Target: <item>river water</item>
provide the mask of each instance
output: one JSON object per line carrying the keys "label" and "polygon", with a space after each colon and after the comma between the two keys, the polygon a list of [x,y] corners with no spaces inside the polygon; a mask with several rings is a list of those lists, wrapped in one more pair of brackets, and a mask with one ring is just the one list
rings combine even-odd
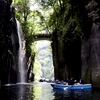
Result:
{"label": "river water", "polygon": [[41,82],[35,83],[37,82],[33,83],[27,84],[15,84],[4,86],[1,87],[0,96],[0,100],[100,100],[100,90],[86,89],[88,90],[70,90],[72,91],[68,90],[56,90],[52,89],[51,85],[49,84],[51,83]]}

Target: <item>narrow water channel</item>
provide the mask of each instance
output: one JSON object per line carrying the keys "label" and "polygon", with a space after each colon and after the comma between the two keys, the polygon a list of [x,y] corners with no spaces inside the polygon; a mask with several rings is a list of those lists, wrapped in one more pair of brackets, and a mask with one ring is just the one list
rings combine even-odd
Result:
{"label": "narrow water channel", "polygon": [[100,90],[90,90],[92,89],[86,90],[73,90],[75,91],[71,90],[72,91],[66,90],[53,90],[50,84],[51,83],[39,82],[38,83],[24,84],[15,84],[4,86],[2,86],[0,94],[0,100],[100,100]]}

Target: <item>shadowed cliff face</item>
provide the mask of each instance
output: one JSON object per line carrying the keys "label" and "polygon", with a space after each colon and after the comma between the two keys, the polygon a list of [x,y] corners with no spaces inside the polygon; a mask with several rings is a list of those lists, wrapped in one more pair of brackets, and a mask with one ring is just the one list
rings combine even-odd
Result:
{"label": "shadowed cliff face", "polygon": [[[12,4],[12,0],[0,0],[0,49],[1,47],[0,54],[0,78],[1,84],[14,83],[16,83],[18,80],[18,73],[16,73],[20,70],[18,69],[19,65],[19,57],[18,59],[19,53],[19,41],[20,39],[18,37],[18,33],[21,34],[20,31],[20,25],[18,25],[18,24],[15,17],[15,10]],[[32,64],[28,64],[31,66],[29,66],[28,75],[30,74],[32,66]],[[27,67],[25,62],[25,65],[22,67],[25,67],[25,72],[26,72],[25,74],[27,75]],[[23,42],[23,46],[24,45],[24,41],[21,41]],[[33,63],[31,62],[33,61],[29,62],[29,63]],[[29,78],[28,76],[27,80],[28,82],[28,78]],[[21,37],[22,38],[24,39],[25,38]]]}
{"label": "shadowed cliff face", "polygon": [[[74,27],[69,27],[71,31],[66,32],[66,34],[63,34],[61,31],[59,37],[59,32],[57,32],[57,31],[53,33],[53,41],[52,46],[53,50],[53,57],[55,69],[55,78],[58,79],[62,80],[62,79],[66,80],[68,76],[69,77],[74,77],[78,79],[80,77],[82,77],[86,83],[92,83],[94,88],[98,87],[100,88],[100,50],[99,51],[100,47],[100,1],[98,0],[70,0],[70,3],[72,6],[73,11],[77,13],[78,15],[79,22],[81,27],[81,33],[79,38],[73,39],[74,36],[72,36],[73,42],[69,41],[68,43],[67,39],[70,34],[71,34],[76,27],[75,26],[73,30],[72,28]],[[74,17],[74,13],[72,12],[73,14],[68,20],[72,21]],[[69,19],[72,18],[72,20]],[[76,25],[77,27],[77,24]],[[68,34],[69,32],[69,35]]]}
{"label": "shadowed cliff face", "polygon": [[100,71],[100,49],[99,51],[100,45],[100,37],[99,39],[100,35],[100,1],[98,0],[87,0],[83,1],[85,0],[79,1],[81,0],[76,0],[75,4],[72,6],[76,6],[78,3],[79,7],[78,5],[79,11],[78,9],[80,18],[82,18],[82,20],[80,21],[82,28],[83,35],[82,33],[81,38],[81,60],[82,64],[81,69],[81,75],[83,79],[84,79],[86,83],[92,83],[94,88],[99,87],[100,89],[100,73],[99,75]]}
{"label": "shadowed cliff face", "polygon": [[83,27],[87,27],[84,29],[88,29],[84,31],[86,32],[87,30],[88,38],[86,34],[87,33],[83,33],[86,35],[82,36],[82,57],[81,55],[82,59],[82,76],[86,82],[91,82],[93,85],[93,87],[99,87],[100,89],[100,73],[99,75],[100,71],[100,1],[96,0],[86,0],[85,4],[85,8],[87,17],[86,23],[87,25]]}
{"label": "shadowed cliff face", "polygon": [[2,84],[8,83],[8,82],[12,83],[16,82],[16,66],[12,66],[13,64],[13,56],[14,52],[13,49],[12,36],[11,38],[12,34],[13,34],[16,39],[14,40],[16,40],[15,44],[16,42],[15,46],[17,51],[18,45],[18,41],[16,28],[16,24],[14,16],[13,9],[11,5],[11,0],[0,0],[0,49],[1,47],[0,54],[0,79]]}

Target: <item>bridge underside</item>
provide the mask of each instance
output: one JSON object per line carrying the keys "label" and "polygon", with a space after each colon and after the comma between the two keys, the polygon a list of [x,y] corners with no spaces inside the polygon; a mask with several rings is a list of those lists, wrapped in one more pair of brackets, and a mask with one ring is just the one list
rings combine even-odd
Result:
{"label": "bridge underside", "polygon": [[34,37],[35,41],[44,40],[51,40],[51,34],[38,34],[34,35]]}

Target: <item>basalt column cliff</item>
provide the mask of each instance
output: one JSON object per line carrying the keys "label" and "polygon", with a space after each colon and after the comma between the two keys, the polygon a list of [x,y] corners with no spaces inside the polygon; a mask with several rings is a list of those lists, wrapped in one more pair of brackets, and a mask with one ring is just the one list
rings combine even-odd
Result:
{"label": "basalt column cliff", "polygon": [[[0,49],[1,47],[0,54],[0,76],[1,84],[14,83],[16,83],[16,70],[17,62],[17,58],[16,58],[18,56],[14,55],[19,53],[17,53],[18,51],[18,38],[17,34],[16,23],[15,19],[12,4],[11,6],[12,1],[10,0],[0,0]],[[16,60],[16,62],[13,64],[13,57],[15,57],[14,59]],[[12,39],[16,40],[14,41],[16,42],[12,42]]]}
{"label": "basalt column cliff", "polygon": [[[64,21],[65,22],[65,26],[63,26],[63,30],[60,28],[53,31],[52,40],[53,58],[55,75],[55,79],[63,80],[67,80],[68,77],[73,77],[78,80],[81,76],[83,78],[86,83],[92,83],[94,88],[100,88],[100,1],[98,0],[69,0],[69,2],[67,2],[67,6],[69,6],[69,8],[65,6],[63,6],[62,10],[61,8],[62,12],[58,11],[63,15],[66,13]],[[60,23],[63,21],[62,15],[61,17],[60,15],[61,20]]]}
{"label": "basalt column cliff", "polygon": [[[31,54],[27,54],[29,55],[26,57],[27,53],[26,52],[26,47],[25,43],[26,43],[24,39],[24,35],[22,34],[24,34],[20,24],[15,15],[15,9],[13,5],[12,4],[12,0],[0,0],[0,49],[1,47],[0,54],[0,83],[3,84],[15,84],[19,82],[24,82],[28,82],[30,73],[31,73],[32,61],[34,60],[34,56],[32,57],[31,58]],[[24,81],[23,81],[23,77],[25,78]],[[29,63],[27,65],[26,61],[27,62]],[[27,57],[27,60],[26,59]]]}

